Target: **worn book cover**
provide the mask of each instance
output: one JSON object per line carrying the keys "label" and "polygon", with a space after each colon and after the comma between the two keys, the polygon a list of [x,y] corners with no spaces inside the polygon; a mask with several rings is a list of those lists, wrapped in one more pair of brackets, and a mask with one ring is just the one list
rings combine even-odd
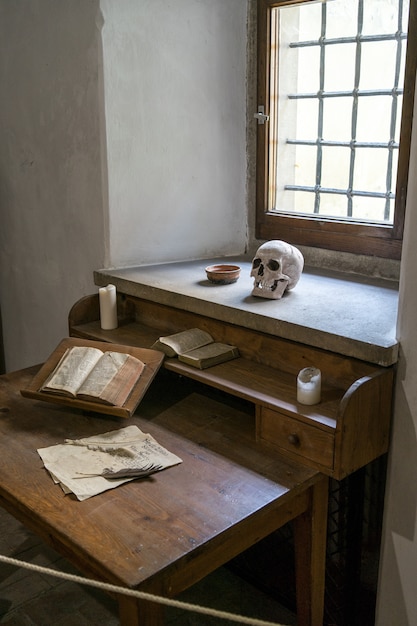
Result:
{"label": "worn book cover", "polygon": [[204,369],[225,361],[236,358],[240,355],[237,347],[227,344],[214,341],[213,337],[207,332],[197,328],[194,328],[171,335],[162,337],[153,344],[152,348],[160,350],[167,356],[172,357],[178,356],[179,360],[197,368]]}
{"label": "worn book cover", "polygon": [[160,350],[169,357],[174,357],[178,355],[201,347],[214,342],[213,337],[207,332],[197,328],[193,328],[188,330],[183,331],[170,335],[161,337],[153,344],[152,349]]}
{"label": "worn book cover", "polygon": [[179,355],[178,359],[183,362],[190,365],[201,369],[205,369],[214,365],[239,357],[239,352],[237,347],[218,342],[214,342],[201,347]]}

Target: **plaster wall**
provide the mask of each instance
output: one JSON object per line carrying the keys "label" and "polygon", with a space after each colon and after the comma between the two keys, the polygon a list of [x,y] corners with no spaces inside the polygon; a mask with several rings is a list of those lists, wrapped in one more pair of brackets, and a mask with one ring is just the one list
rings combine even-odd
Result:
{"label": "plaster wall", "polygon": [[0,83],[5,97],[0,98],[0,307],[3,321],[6,370],[13,370],[44,360],[66,333],[69,307],[82,296],[95,291],[92,271],[97,268],[151,263],[244,252],[246,240],[246,159],[245,140],[246,2],[241,0],[119,0],[15,0],[0,0]]}
{"label": "plaster wall", "polygon": [[66,0],[59,2],[52,0],[0,0],[0,304],[3,327],[6,369],[11,370],[36,363],[45,359],[61,338],[68,334],[66,320],[69,308],[75,300],[93,289],[92,271],[104,260],[105,239],[101,161],[99,66],[101,51],[100,33],[96,23],[99,7],[98,0]]}
{"label": "plaster wall", "polygon": [[245,141],[246,2],[241,0],[212,0],[204,2],[193,0],[160,0],[124,1],[102,0],[104,65],[104,92],[108,154],[110,245],[107,267],[124,266],[242,253],[246,243],[246,150]]}
{"label": "plaster wall", "polygon": [[[389,459],[383,534],[376,626],[414,626],[417,622],[417,604],[415,590],[417,576],[417,374],[417,284],[414,277],[417,264],[417,185],[417,127],[414,123],[407,202],[404,245],[401,263],[400,284],[400,299],[398,321],[398,335],[400,346],[395,398],[393,426]],[[414,120],[417,120],[417,97],[415,103]]]}

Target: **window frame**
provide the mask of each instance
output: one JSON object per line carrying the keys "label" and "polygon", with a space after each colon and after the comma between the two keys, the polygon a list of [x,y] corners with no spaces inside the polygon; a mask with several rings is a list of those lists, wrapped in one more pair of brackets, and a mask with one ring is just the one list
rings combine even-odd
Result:
{"label": "window frame", "polygon": [[[259,240],[282,239],[294,244],[322,248],[330,250],[393,259],[401,259],[401,254],[407,191],[407,187],[417,65],[417,0],[410,0],[409,18],[402,116],[398,160],[394,223],[389,225],[379,225],[356,222],[348,223],[344,220],[322,217],[291,216],[268,211],[268,180],[269,164],[268,143],[269,123],[257,124],[256,209],[255,236]],[[269,115],[270,31],[271,9],[310,2],[318,0],[257,0],[257,105],[264,105],[265,115]]]}

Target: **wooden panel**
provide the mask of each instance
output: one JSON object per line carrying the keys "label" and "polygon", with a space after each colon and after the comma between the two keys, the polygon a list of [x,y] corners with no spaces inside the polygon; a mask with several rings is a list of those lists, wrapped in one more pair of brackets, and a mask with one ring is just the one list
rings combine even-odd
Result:
{"label": "wooden panel", "polygon": [[[346,389],[356,380],[375,371],[375,366],[356,359],[341,356],[323,349],[315,348],[246,328],[180,309],[128,296],[119,295],[118,306],[119,328],[111,331],[100,330],[98,307],[98,295],[88,296],[92,310],[88,310],[88,300],[84,297],[80,302],[81,313],[76,304],[72,307],[69,320],[71,334],[92,333],[100,340],[122,343],[139,338],[143,341],[154,341],[154,337],[188,329],[196,326],[210,333],[216,341],[237,345],[242,355],[252,361],[295,375],[304,367],[314,365],[320,368],[323,376],[330,385]],[[143,347],[150,347],[151,344],[142,343]],[[93,310],[96,314],[95,321]]]}
{"label": "wooden panel", "polygon": [[279,413],[270,409],[260,408],[257,418],[257,436],[260,441],[270,443],[278,449],[300,457],[301,461],[304,458],[326,467],[331,471],[333,470],[333,461],[334,439],[333,435],[313,426],[309,426],[295,419]]}
{"label": "wooden panel", "polygon": [[[284,417],[288,430],[294,419],[305,441],[302,450],[280,442],[279,449],[292,458],[300,459],[339,480],[386,452],[388,444],[391,415],[391,401],[394,367],[385,368],[320,349],[312,347],[187,311],[118,293],[119,328],[111,331],[103,331],[98,320],[98,295],[94,294],[74,305],[70,315],[70,333],[76,336],[128,345],[150,347],[158,337],[196,326],[210,333],[215,340],[235,345],[239,348],[242,358],[201,371],[181,363],[176,359],[165,359],[164,368],[252,402],[259,408],[276,411]],[[301,369],[312,365],[319,367],[322,373],[322,397],[320,403],[310,407],[298,403],[296,397],[296,376]],[[267,438],[275,439],[271,423],[264,430]],[[303,430],[303,424],[313,427],[312,432]]]}
{"label": "wooden panel", "polygon": [[392,412],[392,396],[394,372],[393,368],[381,368],[368,377],[358,380],[346,393],[340,407],[340,415],[336,437],[335,477],[341,478],[350,474],[388,451],[390,427]]}

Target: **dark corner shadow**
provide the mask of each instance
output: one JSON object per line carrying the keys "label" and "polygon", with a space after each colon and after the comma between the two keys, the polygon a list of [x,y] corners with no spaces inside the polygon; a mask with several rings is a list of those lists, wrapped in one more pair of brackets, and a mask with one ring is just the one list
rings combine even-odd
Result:
{"label": "dark corner shadow", "polygon": [[[395,624],[403,626],[413,626],[409,620],[406,601],[404,595],[404,589],[401,578],[392,534],[387,535],[385,550],[385,561],[390,564],[389,576],[385,578],[385,583],[390,589],[385,589],[383,584],[380,585],[379,593],[382,595],[379,602],[381,614],[387,615],[391,610],[393,612],[391,617],[395,617]],[[389,596],[390,600],[387,607],[384,598]]]}

